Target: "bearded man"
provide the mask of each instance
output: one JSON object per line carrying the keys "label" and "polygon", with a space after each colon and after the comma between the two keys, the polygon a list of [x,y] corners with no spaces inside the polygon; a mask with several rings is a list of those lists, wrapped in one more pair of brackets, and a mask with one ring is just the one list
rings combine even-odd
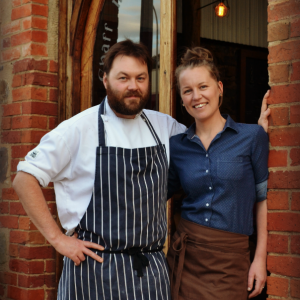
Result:
{"label": "bearded man", "polygon": [[[39,145],[27,154],[25,161],[18,164],[18,173],[14,181],[14,187],[26,211],[36,226],[54,248],[64,256],[64,266],[58,289],[58,299],[171,299],[170,295],[167,265],[162,249],[165,240],[167,227],[166,219],[167,179],[169,159],[169,137],[186,131],[186,127],[169,116],[155,111],[143,109],[149,97],[149,77],[151,73],[151,59],[145,46],[126,40],[111,47],[104,60],[104,75],[103,80],[107,93],[106,99],[99,105],[86,110],[66,121],[43,137]],[[67,234],[61,232],[49,211],[40,186],[46,187],[51,180],[54,184],[59,219]]]}

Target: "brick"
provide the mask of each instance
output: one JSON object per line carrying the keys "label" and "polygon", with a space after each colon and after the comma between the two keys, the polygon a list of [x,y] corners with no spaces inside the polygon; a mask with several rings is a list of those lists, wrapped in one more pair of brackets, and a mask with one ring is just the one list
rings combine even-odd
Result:
{"label": "brick", "polygon": [[41,17],[31,16],[23,20],[23,27],[25,30],[31,28],[46,30],[47,30],[48,26],[48,22],[47,18]]}
{"label": "brick", "polygon": [[28,230],[37,230],[36,226],[33,224],[29,217],[20,217],[19,220],[19,229]]}
{"label": "brick", "polygon": [[44,289],[31,289],[33,290],[27,289],[23,289],[16,287],[12,286],[8,286],[7,290],[7,294],[10,299],[14,299],[18,300],[25,299],[44,299]]}
{"label": "brick", "polygon": [[280,23],[275,23],[268,24],[268,42],[276,41],[280,40],[284,40],[289,38],[289,23],[287,22],[284,22]]}
{"label": "brick", "polygon": [[3,188],[2,191],[2,199],[7,200],[18,200],[18,196],[14,190],[13,188]]}
{"label": "brick", "polygon": [[21,55],[21,53],[20,49],[16,48],[11,49],[2,51],[1,55],[2,57],[2,62],[6,62],[18,59]]}
{"label": "brick", "polygon": [[42,191],[44,196],[46,200],[46,201],[50,202],[51,201],[55,201],[55,193],[53,188],[43,188]]}
{"label": "brick", "polygon": [[7,48],[11,47],[11,42],[10,37],[8,37],[3,39],[2,40],[2,48]]}
{"label": "brick", "polygon": [[297,41],[291,41],[278,44],[279,45],[269,47],[269,54],[268,58],[269,64],[274,63],[293,60],[296,59],[300,59],[300,40],[295,40]]}
{"label": "brick", "polygon": [[290,154],[291,162],[291,166],[299,166],[300,164],[300,149],[291,149]]}
{"label": "brick", "polygon": [[287,166],[287,150],[280,150],[278,151],[274,150],[270,150],[269,152],[268,163],[268,167],[274,167]]}
{"label": "brick", "polygon": [[49,101],[53,101],[57,102],[58,100],[58,90],[56,89],[50,89],[49,94]]}
{"label": "brick", "polygon": [[269,139],[272,146],[300,146],[300,128],[298,127],[291,127],[287,128],[281,128],[269,129]]}
{"label": "brick", "polygon": [[47,4],[48,4],[48,0],[22,0],[24,5],[26,3],[32,3],[30,2],[34,3]]}
{"label": "brick", "polygon": [[20,6],[21,4],[21,0],[12,0],[12,3],[13,7]]}
{"label": "brick", "polygon": [[51,60],[49,63],[49,72],[53,72],[57,73],[58,71],[58,62],[54,61]]}
{"label": "brick", "polygon": [[23,88],[14,89],[12,92],[13,101],[33,100],[39,100],[46,101],[47,99],[47,90],[42,88],[30,87],[21,87]]}
{"label": "brick", "polygon": [[19,87],[23,85],[24,85],[24,75],[22,74],[16,74],[18,75],[14,75],[12,83],[12,87],[14,88],[15,87]]}
{"label": "brick", "polygon": [[42,234],[38,231],[29,231],[31,232],[25,231],[11,231],[10,234],[10,241],[11,243],[26,244],[43,244],[45,243],[45,239]]}
{"label": "brick", "polygon": [[294,211],[300,211],[300,192],[293,192],[292,195],[291,209]]}
{"label": "brick", "polygon": [[267,194],[267,206],[269,210],[287,210],[289,209],[289,205],[288,192],[274,191],[269,191]]}
{"label": "brick", "polygon": [[48,203],[48,208],[50,212],[53,216],[55,216],[57,212],[56,205],[56,203]]}
{"label": "brick", "polygon": [[35,15],[43,16],[48,17],[48,6],[42,5],[32,4],[32,14]]}
{"label": "brick", "polygon": [[290,286],[290,290],[291,296],[296,298],[300,298],[300,280],[295,279],[291,279]]}
{"label": "brick", "polygon": [[19,162],[19,160],[12,159],[11,162],[11,172],[17,172],[17,166]]}
{"label": "brick", "polygon": [[25,84],[30,85],[30,84],[35,85],[45,86],[54,87],[58,87],[58,76],[53,74],[48,74],[36,72],[32,72],[34,73],[27,73],[25,77]]}
{"label": "brick", "polygon": [[13,257],[18,257],[19,255],[19,246],[15,244],[9,244],[9,255]]}
{"label": "brick", "polygon": [[298,235],[294,235],[292,236],[291,237],[291,253],[294,254],[300,254],[300,236]]}
{"label": "brick", "polygon": [[300,62],[295,62],[292,64],[291,73],[291,79],[289,80],[293,81],[300,80]]}
{"label": "brick", "polygon": [[49,117],[49,129],[51,130],[55,128],[56,126],[57,128],[58,123],[58,119],[54,117]]}
{"label": "brick", "polygon": [[11,117],[6,117],[2,118],[1,126],[2,130],[7,130],[11,129],[11,125],[12,121],[11,122]]}
{"label": "brick", "polygon": [[267,258],[267,268],[271,273],[276,274],[294,277],[300,277],[300,258],[296,257],[278,256],[270,256],[270,254]]}
{"label": "brick", "polygon": [[17,229],[18,227],[18,217],[12,216],[0,216],[0,228],[6,228]]}
{"label": "brick", "polygon": [[26,213],[24,209],[22,204],[19,202],[11,202],[10,205],[10,215],[26,215]]}
{"label": "brick", "polygon": [[51,259],[55,258],[55,251],[53,247],[52,246],[32,247],[20,246],[19,255],[20,258],[31,259]]}
{"label": "brick", "polygon": [[4,118],[6,116],[18,115],[21,114],[21,105],[19,104],[5,104],[7,105],[2,105],[3,109],[3,114]]}
{"label": "brick", "polygon": [[0,282],[5,284],[12,285],[17,285],[17,274],[16,274],[9,272],[1,272],[0,275]]}
{"label": "brick", "polygon": [[0,202],[0,214],[8,214],[9,210],[9,203],[7,202],[2,202],[4,201]]}
{"label": "brick", "polygon": [[279,212],[273,213],[268,213],[268,220],[267,222],[268,226],[268,230],[277,231],[299,232],[300,232],[300,218],[298,213]]}
{"label": "brick", "polygon": [[299,96],[300,84],[289,84],[291,85],[286,85],[272,86],[271,88],[271,92],[270,96],[268,100],[268,104],[276,104],[285,103],[298,102],[300,101]]}
{"label": "brick", "polygon": [[20,22],[19,20],[15,21],[14,21],[8,24],[2,26],[2,34],[3,36],[6,35],[14,33],[20,30],[21,29]]}
{"label": "brick", "polygon": [[24,31],[20,33],[15,35],[11,36],[11,43],[12,47],[27,43],[31,42],[32,40],[32,35],[31,31]]}
{"label": "brick", "polygon": [[300,20],[299,19],[292,22],[291,23],[291,37],[299,37],[300,35]]}
{"label": "brick", "polygon": [[56,289],[47,289],[45,290],[47,297],[46,299],[49,300],[56,300],[57,298],[57,296]]}
{"label": "brick", "polygon": [[278,171],[269,173],[268,188],[277,189],[299,189],[300,187],[300,171],[287,171],[285,172],[281,171]]}
{"label": "brick", "polygon": [[45,285],[48,287],[55,287],[55,275],[46,274],[40,275],[33,275],[31,276],[19,274],[18,277],[18,285],[19,287],[32,288],[42,287]]}
{"label": "brick", "polygon": [[48,56],[48,52],[47,47],[46,45],[37,44],[33,43],[29,43],[29,44],[22,46],[22,55],[25,56],[35,55],[36,56]]}
{"label": "brick", "polygon": [[28,130],[26,131],[22,131],[21,139],[21,143],[39,143],[41,139],[47,132],[45,131],[38,131],[32,130]]}
{"label": "brick", "polygon": [[55,260],[46,260],[45,272],[50,273],[54,273],[56,270],[56,265]]}
{"label": "brick", "polygon": [[282,297],[287,297],[288,295],[289,282],[288,279],[284,278],[272,277],[268,277],[267,280],[267,291],[268,295],[272,295]]}
{"label": "brick", "polygon": [[16,272],[28,274],[39,274],[43,273],[44,269],[44,262],[42,261],[28,261],[17,259],[11,259],[9,263],[10,270]]}
{"label": "brick", "polygon": [[21,141],[21,132],[19,131],[4,131],[3,133],[2,131],[2,135],[1,142],[4,143],[20,143]]}
{"label": "brick", "polygon": [[12,158],[24,158],[28,152],[32,150],[32,149],[36,147],[33,145],[22,145],[18,146],[13,146],[11,147],[12,151]]}
{"label": "brick", "polygon": [[46,43],[48,40],[48,35],[46,31],[41,31],[33,30],[32,33],[32,41],[35,42],[42,43]]}
{"label": "brick", "polygon": [[17,73],[25,71],[36,70],[43,71],[47,71],[47,60],[36,60],[31,58],[27,58],[22,60],[21,60],[14,63],[13,72],[13,73]]}
{"label": "brick", "polygon": [[300,14],[300,5],[298,1],[299,0],[289,0],[291,1],[275,4],[270,4],[268,7],[268,22],[278,21],[278,20],[286,18]]}
{"label": "brick", "polygon": [[32,6],[31,4],[27,4],[20,7],[14,8],[12,10],[11,16],[11,20],[14,20],[26,17],[31,15],[32,11]]}
{"label": "brick", "polygon": [[282,253],[288,253],[288,236],[284,235],[273,234],[269,234],[268,237],[267,251],[269,252]]}
{"label": "brick", "polygon": [[22,103],[22,106],[23,114],[35,114],[46,115],[57,116],[58,112],[57,104],[55,103],[49,103],[31,102],[24,102],[26,103]]}
{"label": "brick", "polygon": [[289,65],[287,64],[283,64],[285,65],[279,65],[271,66],[267,69],[269,70],[270,82],[275,83],[287,82],[289,79]]}
{"label": "brick", "polygon": [[33,128],[46,129],[47,127],[47,117],[37,116],[18,116],[12,118],[12,129],[29,128]]}
{"label": "brick", "polygon": [[300,123],[300,105],[295,105],[290,107],[290,123]]}

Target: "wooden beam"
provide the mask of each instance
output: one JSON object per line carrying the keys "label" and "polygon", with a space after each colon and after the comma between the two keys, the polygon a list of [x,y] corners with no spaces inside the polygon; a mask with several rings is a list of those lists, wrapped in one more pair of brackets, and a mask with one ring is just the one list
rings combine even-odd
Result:
{"label": "wooden beam", "polygon": [[90,107],[92,103],[92,96],[93,74],[93,57],[94,47],[100,15],[104,2],[104,0],[92,0],[89,11],[86,23],[83,42],[82,48],[81,63],[81,89],[80,93],[81,95],[80,110],[82,111]]}
{"label": "wooden beam", "polygon": [[75,39],[78,22],[82,5],[84,1],[85,0],[75,0],[74,6],[73,8],[71,20],[70,25],[70,55],[73,55],[74,45],[74,41]]}
{"label": "wooden beam", "polygon": [[161,22],[160,29],[161,27],[160,38],[160,84],[159,99],[160,97],[159,106],[159,111],[170,115],[175,117],[176,107],[175,103],[176,99],[175,78],[174,73],[176,66],[176,1],[170,0],[161,0]]}

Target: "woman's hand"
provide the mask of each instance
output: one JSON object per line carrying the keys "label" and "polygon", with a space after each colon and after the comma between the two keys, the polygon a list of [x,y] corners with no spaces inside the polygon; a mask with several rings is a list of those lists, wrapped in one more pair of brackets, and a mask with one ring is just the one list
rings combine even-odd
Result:
{"label": "woman's hand", "polygon": [[266,281],[267,277],[266,266],[266,261],[264,260],[254,260],[252,264],[251,265],[248,275],[248,291],[251,291],[253,287],[254,282],[254,278],[256,280],[255,284],[255,288],[252,292],[248,297],[249,299],[255,297],[260,294],[265,286]]}
{"label": "woman's hand", "polygon": [[261,109],[261,113],[258,122],[258,124],[262,126],[267,133],[268,130],[268,116],[269,116],[271,111],[267,106],[267,101],[270,95],[270,90],[268,90],[265,95],[263,99]]}
{"label": "woman's hand", "polygon": [[96,249],[100,251],[104,250],[104,247],[99,245],[98,244],[86,241],[83,241],[77,238],[78,236],[76,232],[72,237],[67,236],[63,234],[59,236],[58,240],[54,243],[53,244],[53,245],[58,252],[74,261],[75,265],[75,266],[79,266],[81,262],[85,260],[85,255],[89,256],[100,263],[102,263],[103,259],[92,251],[87,248],[91,248]]}

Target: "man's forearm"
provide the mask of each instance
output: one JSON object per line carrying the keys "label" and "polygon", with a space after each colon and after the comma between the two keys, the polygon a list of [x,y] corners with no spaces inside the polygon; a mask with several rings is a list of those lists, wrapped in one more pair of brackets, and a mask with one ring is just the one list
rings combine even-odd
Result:
{"label": "man's forearm", "polygon": [[41,188],[36,178],[31,175],[27,173],[22,172],[18,172],[13,182],[13,186],[26,212],[40,232],[44,235],[48,242],[54,246],[57,240],[62,233],[52,216],[49,210]]}

